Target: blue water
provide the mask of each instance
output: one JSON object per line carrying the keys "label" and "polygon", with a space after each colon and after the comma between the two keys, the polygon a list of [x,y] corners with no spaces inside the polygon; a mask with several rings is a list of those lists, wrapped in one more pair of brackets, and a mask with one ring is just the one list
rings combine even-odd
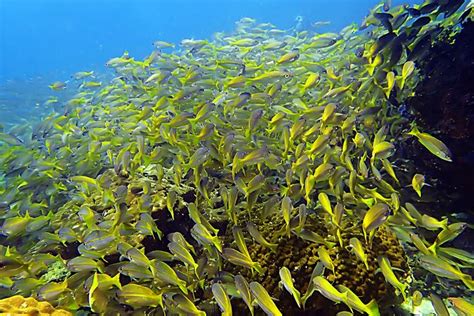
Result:
{"label": "blue water", "polygon": [[80,70],[101,69],[107,60],[128,50],[133,57],[142,58],[152,51],[152,42],[159,39],[178,43],[182,38],[209,38],[215,31],[230,31],[234,26],[234,22],[244,16],[254,17],[260,21],[270,22],[281,28],[287,28],[295,25],[295,16],[302,15],[307,22],[322,21],[331,21],[331,25],[322,30],[336,31],[353,22],[359,23],[371,8],[380,1],[372,0],[169,0],[0,0],[0,82],[9,79],[23,79],[38,76],[56,76],[58,80],[68,78],[70,74]]}
{"label": "blue water", "polygon": [[[320,28],[321,32],[331,31],[336,32],[353,22],[359,24],[370,9],[380,2],[373,0],[155,0],[0,0],[0,122],[11,123],[21,120],[26,120],[45,110],[43,103],[51,95],[67,98],[66,92],[53,92],[46,86],[55,80],[69,80],[74,72],[94,70],[99,73],[106,71],[104,63],[111,58],[122,55],[124,51],[129,51],[131,56],[141,59],[150,54],[153,49],[152,43],[156,40],[161,40],[178,43],[185,38],[211,38],[213,33],[233,30],[236,21],[243,17],[252,17],[261,22],[270,22],[282,29],[293,27],[297,16],[304,16],[303,25],[319,21],[330,21],[332,24]],[[401,0],[393,1],[393,5],[401,4]]]}

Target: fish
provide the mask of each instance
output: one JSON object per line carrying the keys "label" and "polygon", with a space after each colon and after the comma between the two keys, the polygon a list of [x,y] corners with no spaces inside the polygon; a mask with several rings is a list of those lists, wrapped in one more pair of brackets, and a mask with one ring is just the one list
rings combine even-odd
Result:
{"label": "fish", "polygon": [[408,284],[400,282],[393,271],[390,262],[388,258],[384,256],[379,256],[377,259],[380,269],[380,270],[384,276],[385,280],[398,290],[400,294],[402,294],[403,297],[405,301],[406,299],[406,291],[408,288]]}
{"label": "fish", "polygon": [[247,222],[246,226],[248,231],[253,238],[261,245],[265,247],[270,249],[271,251],[276,253],[276,250],[278,246],[278,244],[268,242],[262,235],[258,230],[256,225],[255,224],[251,222]]}
{"label": "fish", "polygon": [[453,160],[451,152],[447,146],[440,140],[429,134],[424,132],[420,132],[415,125],[408,134],[416,137],[421,144],[433,154],[437,157],[443,160],[448,162],[452,162]]}
{"label": "fish", "polygon": [[287,196],[282,199],[281,206],[282,215],[286,225],[286,231],[288,237],[290,234],[290,224],[291,214],[293,207],[292,202],[290,197]]}
{"label": "fish", "polygon": [[232,232],[236,243],[238,248],[247,258],[251,258],[247,246],[245,242],[245,239],[241,228],[237,226],[235,226],[232,228]]}
{"label": "fish", "polygon": [[474,304],[463,298],[459,297],[447,297],[448,300],[452,305],[457,314],[461,316],[465,316],[472,315],[474,312]]}
{"label": "fish", "polygon": [[175,305],[176,303],[177,312],[181,314],[196,315],[200,316],[204,316],[207,314],[203,311],[198,309],[194,303],[190,299],[183,295],[179,294],[175,295],[172,295],[171,300]]}
{"label": "fish", "polygon": [[368,210],[364,217],[362,225],[363,225],[364,237],[367,242],[367,234],[373,235],[374,231],[384,223],[387,219],[390,213],[389,205],[382,203],[377,203]]}
{"label": "fish", "polygon": [[102,82],[92,81],[87,81],[89,82],[84,82],[80,84],[79,89],[88,88],[95,88],[100,87],[102,86]]}
{"label": "fish", "polygon": [[310,73],[304,83],[300,91],[301,94],[303,94],[309,89],[315,86],[318,82],[320,78],[320,75],[317,73]]}
{"label": "fish", "polygon": [[313,283],[317,291],[321,293],[323,296],[332,301],[336,303],[343,302],[347,302],[348,298],[346,292],[340,293],[334,286],[329,283],[329,281],[322,276],[317,276],[312,279],[312,283]]}
{"label": "fish", "polygon": [[474,257],[470,252],[460,249],[449,247],[440,247],[436,249],[436,253],[439,253],[445,256],[458,259],[458,260],[467,264],[470,266],[474,266]]}
{"label": "fish", "polygon": [[383,141],[376,144],[375,143],[372,151],[371,162],[372,162],[377,158],[381,159],[385,159],[391,156],[393,152],[395,147],[392,143],[384,141]]}
{"label": "fish", "polygon": [[427,246],[424,240],[421,238],[416,234],[412,232],[409,234],[410,238],[410,239],[417,249],[422,253],[426,255],[428,255],[432,252],[431,251]]}
{"label": "fish", "polygon": [[163,234],[162,232],[157,226],[154,220],[149,213],[142,213],[141,212],[140,217],[135,226],[135,227],[141,234],[145,235],[149,235],[155,237],[155,235],[160,239],[161,239]]}
{"label": "fish", "polygon": [[[433,244],[429,249],[433,252],[439,247],[445,243],[450,241],[454,239],[460,235],[465,229],[467,226],[467,224],[462,222],[458,222],[460,223],[454,223],[446,226],[437,236],[434,243]],[[442,227],[444,227],[446,222],[447,221],[441,222]]]}
{"label": "fish", "polygon": [[210,157],[210,149],[206,147],[199,147],[190,158],[189,161],[186,166],[188,168],[196,168],[205,163]]}
{"label": "fish", "polygon": [[277,60],[277,64],[281,64],[290,63],[296,61],[300,56],[299,52],[298,50],[294,50],[292,51],[287,53],[282,56]]}
{"label": "fish", "polygon": [[76,80],[80,80],[85,78],[90,77],[94,75],[94,71],[80,71],[82,72],[78,72],[74,73],[72,77]]}
{"label": "fish", "polygon": [[248,79],[252,82],[262,82],[275,80],[280,79],[288,79],[292,77],[293,75],[292,73],[285,71],[270,71],[262,74],[253,78]]}
{"label": "fish", "polygon": [[333,165],[329,163],[323,163],[317,167],[314,171],[313,176],[313,181],[316,182],[320,182],[325,180],[329,177],[331,176],[334,171],[334,165]]}
{"label": "fish", "polygon": [[0,232],[4,235],[8,237],[18,236],[26,231],[27,225],[31,222],[32,218],[30,216],[28,212],[26,212],[25,216],[18,216],[12,217],[5,219],[1,228]]}
{"label": "fish", "polygon": [[185,281],[179,278],[176,272],[166,263],[161,261],[156,261],[152,267],[154,272],[155,277],[162,282],[173,285],[177,286],[184,294],[188,293],[187,285]]}
{"label": "fish", "polygon": [[264,186],[265,184],[265,176],[261,174],[257,174],[256,176],[251,179],[249,183],[245,186],[244,191],[246,198],[248,198],[250,194],[258,190]]}
{"label": "fish", "polygon": [[352,237],[349,242],[349,243],[357,257],[363,262],[367,270],[369,269],[368,260],[367,254],[365,253],[364,248],[361,242],[356,237]]}
{"label": "fish", "polygon": [[124,275],[136,280],[141,279],[153,279],[153,274],[150,270],[145,268],[141,265],[139,265],[132,263],[128,263],[120,266],[118,270],[119,270],[120,274]]}
{"label": "fish", "polygon": [[58,91],[65,89],[67,85],[66,82],[56,81],[54,82],[48,86],[51,90]]}
{"label": "fish", "polygon": [[375,299],[372,299],[369,303],[365,304],[362,301],[354,292],[347,287],[342,285],[338,285],[337,288],[343,293],[347,294],[347,301],[344,302],[347,306],[360,312],[365,313],[370,316],[380,316],[380,313],[378,305]]}
{"label": "fish", "polygon": [[307,154],[313,157],[313,160],[316,156],[317,158],[318,153],[322,153],[324,148],[329,143],[330,139],[329,135],[326,135],[322,134],[324,135],[319,135],[316,139],[312,144]]}
{"label": "fish", "polygon": [[174,191],[170,191],[167,195],[166,199],[166,203],[167,209],[170,214],[172,219],[174,219],[174,205],[176,204],[178,197],[177,198],[177,193]]}
{"label": "fish", "polygon": [[323,192],[322,192],[318,194],[318,199],[322,207],[327,213],[333,217],[334,215],[332,208],[331,203],[327,194]]}
{"label": "fish", "polygon": [[298,232],[294,232],[297,236],[305,240],[318,244],[322,244],[326,247],[328,248],[332,248],[335,244],[326,240],[327,239],[317,233],[306,229],[302,229],[302,230]]}
{"label": "fish", "polygon": [[263,270],[259,263],[254,261],[249,257],[248,257],[244,254],[232,248],[224,248],[222,251],[224,258],[233,264],[251,269],[256,271],[260,274],[262,274]]}
{"label": "fish", "polygon": [[222,315],[229,316],[233,315],[232,314],[232,308],[230,300],[225,290],[223,285],[219,283],[214,283],[211,288],[213,295],[219,306],[222,311]]}
{"label": "fish", "polygon": [[66,278],[63,282],[49,282],[48,284],[44,285],[38,289],[38,296],[41,300],[52,301],[59,298],[63,293],[67,291],[68,287],[68,283]]}
{"label": "fish", "polygon": [[104,266],[101,261],[96,261],[90,258],[82,256],[78,256],[68,261],[67,266],[68,270],[73,271],[71,272],[91,271],[95,271],[95,270],[99,271],[103,273]]}
{"label": "fish", "polygon": [[437,276],[454,280],[459,280],[463,282],[470,290],[474,289],[474,283],[471,276],[462,272],[462,271],[451,265],[446,261],[438,257],[431,255],[422,255],[420,257],[421,267],[429,271]]}
{"label": "fish", "polygon": [[[308,285],[306,292],[301,299],[302,305],[304,309],[305,307],[306,301],[311,297],[316,290],[315,284],[311,281]],[[309,280],[313,280],[316,276],[321,276],[324,272],[324,267],[320,260],[318,261],[314,267],[312,273]]]}
{"label": "fish", "polygon": [[331,33],[323,33],[321,34],[315,35],[315,36],[311,38],[310,42],[303,47],[301,51],[305,51],[311,48],[313,49],[330,47],[336,44],[338,37],[338,35]]}
{"label": "fish", "polygon": [[295,288],[291,274],[291,273],[287,267],[281,267],[279,271],[280,281],[288,292],[293,296],[299,308],[300,306],[301,308],[301,295],[299,291]]}
{"label": "fish", "polygon": [[89,184],[94,186],[98,186],[98,184],[97,180],[87,176],[73,176],[72,178],[71,176],[71,181],[77,182],[80,183],[84,183]]}
{"label": "fish", "polygon": [[144,250],[140,250],[136,248],[132,247],[126,251],[125,255],[130,261],[131,262],[139,266],[141,266],[145,268],[149,267],[151,265],[151,261],[148,258],[144,253]]}
{"label": "fish", "polygon": [[8,133],[5,133],[0,131],[0,142],[11,145],[20,145],[24,142],[22,140],[15,136]]}
{"label": "fish", "polygon": [[386,97],[388,100],[390,97],[391,91],[392,91],[395,85],[395,76],[394,72],[390,71],[391,72],[388,72],[386,76],[387,86],[383,89]]}
{"label": "fish", "polygon": [[181,244],[176,242],[171,242],[168,244],[168,248],[173,255],[185,264],[190,266],[196,271],[198,267],[198,265],[192,256],[188,249]]}
{"label": "fish", "polygon": [[[419,201],[436,210],[436,188],[429,187],[430,163],[422,175],[404,149],[418,151],[441,163],[458,161],[451,138],[435,130],[420,132],[420,119],[407,112],[407,101],[437,65],[426,64],[434,47],[446,40],[457,40],[473,15],[473,4],[460,0],[436,0],[414,5],[393,6],[387,0],[375,6],[359,26],[353,22],[334,33],[317,28],[328,23],[309,23],[298,17],[296,26],[284,30],[248,17],[238,20],[233,31],[218,32],[208,39],[189,38],[174,42],[154,41],[149,53],[139,58],[127,51],[107,61],[105,68],[111,68],[105,76],[100,70],[72,72],[72,78],[43,87],[57,96],[41,95],[41,77],[24,84],[5,82],[0,104],[1,117],[10,119],[0,126],[0,231],[6,242],[0,248],[0,283],[4,288],[25,296],[33,296],[75,310],[81,307],[95,313],[136,314],[153,308],[171,314],[201,315],[219,311],[229,315],[240,298],[252,314],[267,313],[276,315],[306,313],[325,313],[329,310],[378,315],[377,302],[355,288],[344,287],[338,275],[345,275],[350,259],[355,266],[377,269],[401,297],[410,295],[415,305],[421,294],[407,292],[403,262],[377,248],[378,237],[409,244],[416,264],[423,268],[423,277],[445,278],[461,284],[459,293],[472,287],[473,257],[458,240],[470,225],[469,219],[425,213]],[[276,300],[263,278],[279,270],[279,287],[297,302],[289,307]],[[279,251],[290,245],[289,261],[274,267],[268,266]],[[317,252],[308,258],[294,258],[295,250],[309,245]],[[306,302],[324,297],[333,300],[317,312]],[[302,289],[301,264],[305,259],[312,272]],[[453,308],[469,310],[469,306],[459,299],[450,301]],[[56,268],[62,276],[49,280]]]}
{"label": "fish", "polygon": [[446,306],[441,298],[437,295],[433,293],[430,293],[430,299],[436,313],[436,315],[443,316],[449,316],[450,314]]}
{"label": "fish", "polygon": [[324,247],[320,247],[319,249],[318,247],[318,256],[321,261],[325,267],[335,273],[335,267],[331,258],[328,251]]}
{"label": "fish", "polygon": [[237,291],[238,291],[245,303],[249,309],[252,316],[254,315],[254,308],[253,303],[252,305],[253,300],[248,281],[241,275],[239,274],[234,277],[234,279]]}
{"label": "fish", "polygon": [[441,228],[442,229],[446,229],[448,224],[448,219],[446,218],[441,221],[440,221],[433,217],[426,214],[423,214],[420,219],[419,221],[419,225],[429,230],[437,230]]}
{"label": "fish", "polygon": [[230,41],[230,45],[241,47],[249,47],[254,45],[258,43],[257,42],[255,39],[247,38],[241,38],[243,39],[238,39]]}
{"label": "fish", "polygon": [[379,37],[370,47],[368,51],[371,57],[374,57],[385,48],[390,46],[396,38],[396,34],[392,32],[389,32]]}
{"label": "fish", "polygon": [[138,309],[144,307],[149,306],[154,307],[159,306],[163,306],[163,298],[162,293],[156,293],[151,289],[147,287],[141,285],[130,283],[131,284],[124,285],[121,290],[118,291],[117,294],[119,301]]}
{"label": "fish", "polygon": [[228,88],[235,88],[244,86],[247,81],[247,79],[245,76],[241,75],[240,75],[233,78],[226,82],[225,86]]}
{"label": "fish", "polygon": [[152,43],[154,47],[158,49],[169,48],[173,48],[176,46],[172,43],[166,42],[165,41],[157,40]]}
{"label": "fish", "polygon": [[256,282],[250,282],[249,286],[251,293],[259,307],[268,315],[275,316],[279,316],[283,315],[274,302],[264,287],[260,283]]}
{"label": "fish", "polygon": [[420,198],[421,196],[421,190],[422,188],[425,184],[425,179],[424,175],[420,174],[415,174],[412,179],[412,186],[415,191]]}
{"label": "fish", "polygon": [[203,224],[197,223],[192,227],[191,232],[192,236],[199,241],[202,242],[207,245],[213,245],[220,252],[222,252],[222,244],[218,236],[212,236],[211,234]]}
{"label": "fish", "polygon": [[391,19],[393,19],[393,15],[389,13],[385,12],[375,12],[377,13],[373,13],[373,16],[386,28],[388,32],[392,32],[393,30],[392,24],[391,23]]}

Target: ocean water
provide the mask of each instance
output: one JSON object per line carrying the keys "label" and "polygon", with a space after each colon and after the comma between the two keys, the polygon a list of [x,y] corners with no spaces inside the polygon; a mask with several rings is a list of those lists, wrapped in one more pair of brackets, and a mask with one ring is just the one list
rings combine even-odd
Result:
{"label": "ocean water", "polygon": [[[143,58],[152,52],[154,41],[159,40],[177,43],[186,38],[209,39],[215,32],[232,31],[236,21],[243,17],[252,17],[259,21],[272,23],[283,30],[297,26],[297,16],[303,17],[300,28],[310,28],[311,23],[328,20],[331,24],[318,28],[322,32],[337,31],[351,23],[359,23],[372,7],[380,2],[372,0],[355,1],[351,0],[297,0],[293,1],[275,0],[231,0],[227,1],[209,0],[198,1],[184,0],[141,0],[135,1],[113,0],[70,0],[66,1],[52,0],[31,1],[27,0],[0,0],[0,122],[8,124],[36,117],[45,108],[44,104],[51,92],[47,87],[51,82],[69,80],[72,74],[79,71],[95,71],[99,73],[106,73],[105,63],[109,59],[120,55],[127,50],[134,58]],[[417,1],[393,1],[393,6],[402,3],[413,4]],[[52,107],[46,107],[46,113]]]}
{"label": "ocean water", "polygon": [[[472,205],[458,192],[468,192],[466,176],[456,182],[455,176],[472,167],[472,151],[462,149],[471,144],[464,126],[446,105],[463,107],[451,98],[455,90],[466,96],[455,100],[468,103],[471,93],[451,69],[460,69],[459,62],[470,59],[461,47],[474,29],[474,2],[459,0],[392,1],[352,0],[228,0],[155,0],[0,0],[0,314],[17,315],[27,310],[38,313],[61,309],[64,315],[370,315],[474,315],[474,261]],[[430,117],[423,99],[437,99]],[[450,119],[440,123],[435,120],[438,111]],[[441,82],[453,83],[446,91]],[[466,61],[466,79],[471,74]]]}
{"label": "ocean water", "polygon": [[[262,22],[270,22],[283,29],[293,27],[297,16],[303,16],[303,25],[318,21],[331,21],[329,25],[320,31],[337,31],[351,23],[359,23],[368,12],[379,1],[369,0],[354,1],[350,0],[297,0],[293,1],[275,0],[252,1],[248,0],[231,0],[227,1],[209,0],[198,1],[184,0],[169,1],[161,0],[142,0],[134,1],[112,0],[72,0],[68,1],[50,0],[31,1],[27,0],[1,0],[0,5],[0,39],[1,43],[0,60],[0,80],[19,79],[26,79],[36,76],[57,76],[57,80],[68,79],[71,73],[82,70],[101,70],[108,59],[120,55],[125,51],[138,58],[142,58],[149,54],[156,39],[177,43],[186,38],[206,39],[211,37],[213,33],[232,30],[236,21],[243,17],[252,17]],[[394,6],[402,1],[393,1]],[[416,1],[403,1],[409,4]]]}

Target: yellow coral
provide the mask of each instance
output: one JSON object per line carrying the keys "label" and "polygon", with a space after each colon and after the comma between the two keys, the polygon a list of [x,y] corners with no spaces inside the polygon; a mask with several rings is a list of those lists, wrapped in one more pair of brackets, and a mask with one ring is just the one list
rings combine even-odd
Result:
{"label": "yellow coral", "polygon": [[7,316],[12,316],[43,315],[66,316],[72,316],[72,313],[65,310],[59,309],[55,309],[50,303],[46,302],[40,302],[35,299],[31,297],[25,298],[19,295],[18,295],[0,300],[0,315]]}

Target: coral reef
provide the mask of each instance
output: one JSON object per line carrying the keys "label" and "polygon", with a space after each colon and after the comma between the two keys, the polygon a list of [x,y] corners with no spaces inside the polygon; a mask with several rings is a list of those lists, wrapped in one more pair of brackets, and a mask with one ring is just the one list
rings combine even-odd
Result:
{"label": "coral reef", "polygon": [[59,309],[55,309],[50,303],[46,302],[40,302],[35,299],[31,297],[25,298],[19,295],[18,295],[7,298],[1,299],[0,302],[0,315],[28,316],[39,315],[48,316],[46,315],[55,316],[72,316],[73,314],[65,310]]}

